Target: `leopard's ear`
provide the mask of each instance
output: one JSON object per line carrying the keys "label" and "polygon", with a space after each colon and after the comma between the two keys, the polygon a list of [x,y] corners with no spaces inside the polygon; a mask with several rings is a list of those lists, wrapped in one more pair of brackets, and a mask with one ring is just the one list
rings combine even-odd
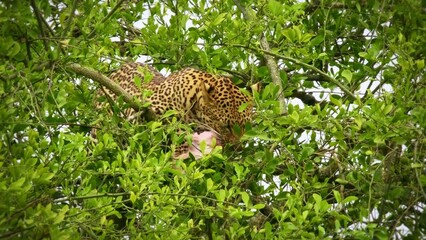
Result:
{"label": "leopard's ear", "polygon": [[250,88],[252,91],[253,92],[258,92],[262,89],[261,88],[260,82],[258,82],[256,83],[251,85]]}
{"label": "leopard's ear", "polygon": [[211,91],[212,93],[213,87],[208,84],[209,83],[201,82],[201,90],[204,103],[208,106],[213,106],[215,105],[215,101],[210,94]]}

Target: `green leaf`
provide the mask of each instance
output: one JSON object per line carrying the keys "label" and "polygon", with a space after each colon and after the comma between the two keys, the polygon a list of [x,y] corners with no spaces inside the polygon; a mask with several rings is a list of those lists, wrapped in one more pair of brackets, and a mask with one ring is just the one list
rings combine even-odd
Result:
{"label": "green leaf", "polygon": [[193,228],[194,227],[194,223],[193,219],[189,219],[187,223],[187,224],[189,228]]}
{"label": "green leaf", "polygon": [[333,97],[333,95],[330,95],[330,101],[335,105],[339,107],[343,106],[342,105],[341,101],[338,99]]}
{"label": "green leaf", "polygon": [[130,198],[129,196],[130,201],[134,204],[136,201],[137,197],[134,192],[131,191],[130,194]]}
{"label": "green leaf", "polygon": [[14,182],[10,185],[9,190],[20,190],[26,179],[24,178],[26,177],[23,177],[18,180]]}
{"label": "green leaf", "polygon": [[214,183],[212,179],[210,178],[208,178],[206,182],[207,191],[210,192],[210,191],[213,187]]}
{"label": "green leaf", "polygon": [[346,180],[341,178],[337,178],[335,181],[339,183],[344,185],[350,183]]}
{"label": "green leaf", "polygon": [[373,141],[375,142],[373,143],[379,144],[383,144],[385,142],[383,138],[383,136],[379,135],[377,135],[375,136]]}
{"label": "green leaf", "polygon": [[65,215],[68,211],[69,210],[69,206],[67,205],[66,204],[56,216],[53,222],[53,224],[58,224],[62,222],[65,217]]}
{"label": "green leaf", "polygon": [[290,116],[290,118],[294,120],[296,124],[297,123],[299,122],[299,114],[295,111],[293,111]]}
{"label": "green leaf", "polygon": [[316,203],[320,203],[322,200],[321,196],[315,193],[314,192],[313,197]]}
{"label": "green leaf", "polygon": [[341,203],[342,201],[341,195],[339,191],[335,190],[332,190],[335,198],[337,202],[337,203]]}
{"label": "green leaf", "polygon": [[293,29],[294,31],[296,36],[296,40],[300,42],[302,38],[302,36],[299,26],[295,25],[294,27],[293,25]]}
{"label": "green leaf", "polygon": [[179,113],[178,111],[174,110],[167,110],[163,115],[162,117],[165,118],[167,118],[171,116],[178,115]]}
{"label": "green leaf", "polygon": [[162,122],[158,121],[152,121],[154,122],[150,122],[150,130],[154,132],[159,131],[157,130],[162,130],[160,129],[163,124]]}
{"label": "green leaf", "polygon": [[[267,235],[271,235],[272,233],[272,226],[269,221],[267,221],[264,226],[264,229],[267,234]],[[268,239],[270,239],[269,237]]]}
{"label": "green leaf", "polygon": [[242,192],[240,193],[243,201],[246,207],[247,205],[247,207],[250,206],[250,201],[249,196],[246,192]]}
{"label": "green leaf", "polygon": [[298,228],[291,222],[285,222],[281,224],[282,227],[288,231],[289,230],[297,230]]}
{"label": "green leaf", "polygon": [[142,83],[141,79],[137,74],[133,79],[136,85],[139,89],[142,89]]}
{"label": "green leaf", "polygon": [[324,37],[323,35],[319,35],[315,37],[310,41],[310,43],[312,46],[316,46],[320,44],[324,41]]}
{"label": "green leaf", "polygon": [[238,179],[241,179],[242,175],[243,175],[244,167],[237,163],[234,163],[233,165]]}
{"label": "green leaf", "polygon": [[191,46],[193,51],[198,53],[199,51],[200,53],[200,50],[198,46],[194,44]]}
{"label": "green leaf", "polygon": [[346,69],[344,70],[343,70],[341,74],[342,74],[343,77],[347,79],[348,82],[351,82],[352,81],[352,77],[353,75],[351,71],[347,69]]}
{"label": "green leaf", "polygon": [[240,113],[244,111],[249,105],[251,103],[243,103],[239,106],[238,110]]}
{"label": "green leaf", "polygon": [[221,202],[225,201],[226,195],[226,194],[225,190],[221,189],[220,188],[218,195],[217,193],[216,198],[219,199],[217,200]]}
{"label": "green leaf", "polygon": [[327,60],[329,59],[329,57],[327,53],[326,53],[321,53],[318,55],[318,59],[320,60],[324,60],[322,61]]}
{"label": "green leaf", "polygon": [[37,182],[39,183],[46,184],[50,182],[51,178],[52,178],[56,175],[53,173],[43,173],[39,178]]}
{"label": "green leaf", "polygon": [[252,208],[259,210],[264,208],[266,205],[264,204],[254,204],[256,205],[252,206]]}
{"label": "green leaf", "polygon": [[274,0],[270,0],[269,2],[268,0],[268,8],[271,13],[275,16],[280,16],[282,14],[283,8],[282,4],[279,2]]}
{"label": "green leaf", "polygon": [[383,114],[386,115],[390,112],[392,111],[390,110],[392,110],[394,106],[391,104],[388,105],[387,104],[383,110]]}
{"label": "green leaf", "polygon": [[194,181],[195,179],[199,179],[204,177],[204,174],[201,172],[195,172],[193,176]]}
{"label": "green leaf", "polygon": [[144,82],[145,83],[150,83],[154,76],[149,69],[145,66],[138,66],[138,72],[142,74]]}
{"label": "green leaf", "polygon": [[203,154],[204,153],[205,153],[207,145],[206,140],[205,142],[204,140],[200,142],[199,144],[199,148]]}
{"label": "green leaf", "polygon": [[423,59],[419,60],[416,60],[416,65],[418,69],[424,69],[425,65],[425,60]]}
{"label": "green leaf", "polygon": [[366,59],[368,58],[368,54],[365,52],[359,52],[358,55],[363,58],[367,58]]}
{"label": "green leaf", "polygon": [[282,33],[290,42],[294,42],[298,40],[297,33],[294,29],[284,29],[283,28]]}
{"label": "green leaf", "polygon": [[8,49],[7,56],[11,58],[15,57],[20,51],[21,49],[19,43],[15,42],[12,42],[11,46]]}
{"label": "green leaf", "polygon": [[304,147],[302,151],[300,156],[300,160],[305,160],[315,152],[315,150],[313,148],[309,147]]}
{"label": "green leaf", "polygon": [[354,196],[349,196],[345,198],[342,203],[344,204],[356,201],[358,200],[358,197]]}
{"label": "green leaf", "polygon": [[301,36],[300,42],[304,43],[309,42],[310,42],[310,41],[313,37],[315,35],[308,33],[304,34]]}
{"label": "green leaf", "polygon": [[410,168],[419,168],[423,169],[425,165],[421,163],[411,163],[410,166]]}
{"label": "green leaf", "polygon": [[228,13],[222,13],[216,17],[212,22],[211,24],[214,26],[217,26],[223,22],[227,14]]}
{"label": "green leaf", "polygon": [[68,95],[65,89],[61,89],[58,93],[57,97],[56,98],[57,104],[58,102],[58,107],[60,108],[64,106],[67,102],[67,95]]}
{"label": "green leaf", "polygon": [[369,156],[375,154],[370,150],[368,150],[364,153]]}
{"label": "green leaf", "polygon": [[360,11],[361,13],[361,7],[359,2],[356,2],[356,7],[359,13]]}

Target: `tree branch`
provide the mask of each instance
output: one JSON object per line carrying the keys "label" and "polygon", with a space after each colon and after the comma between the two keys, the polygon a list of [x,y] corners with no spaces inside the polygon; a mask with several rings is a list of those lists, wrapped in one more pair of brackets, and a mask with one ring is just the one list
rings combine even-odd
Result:
{"label": "tree branch", "polygon": [[248,49],[257,52],[261,52],[268,55],[273,56],[277,58],[289,61],[314,71],[324,78],[324,80],[325,80],[336,85],[352,100],[356,99],[356,97],[346,86],[341,83],[336,79],[330,76],[326,73],[322,71],[314,66],[305,63],[297,59],[290,57],[284,56],[274,52],[262,49],[258,49],[244,45],[238,44],[232,44],[232,46],[237,47],[247,48]]}
{"label": "tree branch", "polygon": [[305,104],[310,106],[314,106],[315,104],[319,103],[315,98],[315,97],[305,92],[301,92],[296,90],[294,90],[291,96],[299,99]]}
{"label": "tree branch", "polygon": [[73,19],[75,15],[75,11],[77,7],[79,0],[74,0],[71,11],[64,28],[60,36],[61,38],[67,35],[67,33],[69,30]]}
{"label": "tree branch", "polygon": [[40,31],[40,35],[43,37],[43,41],[44,47],[46,52],[49,52],[48,42],[47,41],[47,37],[43,27],[43,19],[39,10],[34,0],[31,0],[30,3],[31,6],[33,10],[36,17],[37,23]]}
{"label": "tree branch", "polygon": [[[146,192],[139,195],[142,196],[149,196],[153,195],[166,196],[170,196],[187,197],[197,199],[202,199],[211,201],[216,202],[218,202],[230,205],[237,207],[242,207],[234,203],[223,200],[217,200],[217,199],[205,196],[174,193],[166,193],[150,192]],[[52,201],[55,203],[64,202],[68,201],[81,200],[97,198],[110,197],[127,196],[131,194],[130,192],[123,192],[119,193],[106,193],[93,195],[81,196],[66,197],[55,199]]]}
{"label": "tree branch", "polygon": [[130,195],[130,193],[124,192],[120,193],[107,193],[94,195],[82,196],[66,197],[55,199],[52,201],[55,203],[63,202],[67,201],[82,200],[90,199],[94,198],[111,197],[126,196]]}
{"label": "tree branch", "polygon": [[[277,63],[273,56],[269,54],[263,54],[266,61],[266,64],[269,70],[271,77],[272,81],[275,85],[279,86],[279,93],[280,110],[281,114],[285,114],[287,111],[283,88],[279,72]],[[250,14],[249,14],[239,0],[234,0],[234,2],[242,13],[245,20],[250,21],[254,21],[257,19]],[[269,44],[264,33],[262,33],[260,37],[260,45],[263,51],[270,51],[270,50]]]}
{"label": "tree branch", "polygon": [[141,111],[145,112],[146,108],[142,108],[140,102],[127,92],[119,85],[101,73],[93,69],[86,67],[80,65],[75,63],[72,63],[65,67],[73,72],[91,79],[97,82],[106,87],[118,96],[123,96],[124,101],[128,103],[131,107],[137,111]]}

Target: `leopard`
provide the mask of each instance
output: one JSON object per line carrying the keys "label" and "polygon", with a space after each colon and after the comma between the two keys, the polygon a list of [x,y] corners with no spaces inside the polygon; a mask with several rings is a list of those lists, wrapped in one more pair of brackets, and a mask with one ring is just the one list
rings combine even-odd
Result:
{"label": "leopard", "polygon": [[[182,122],[195,125],[195,131],[199,133],[205,131],[211,131],[219,138],[219,142],[226,144],[236,144],[244,133],[244,127],[247,122],[251,121],[253,114],[253,102],[251,96],[243,92],[239,88],[228,76],[212,74],[195,68],[188,67],[172,73],[168,77],[164,77],[160,72],[150,65],[142,63],[133,62],[125,64],[110,75],[110,79],[116,82],[127,92],[142,101],[140,102],[149,102],[149,111],[159,118],[169,110],[173,110],[178,113],[178,117]],[[135,109],[129,108],[124,113],[125,117],[130,119],[137,113]],[[112,99],[118,98],[109,90],[105,88],[105,94]],[[180,151],[188,150],[189,146],[182,146]],[[148,90],[151,94],[144,96],[144,90]],[[136,84],[136,77],[141,84]]]}

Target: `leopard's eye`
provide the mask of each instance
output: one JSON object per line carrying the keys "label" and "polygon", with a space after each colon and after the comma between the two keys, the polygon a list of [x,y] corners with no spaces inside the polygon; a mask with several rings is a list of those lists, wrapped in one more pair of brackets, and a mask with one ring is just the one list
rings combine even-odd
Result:
{"label": "leopard's eye", "polygon": [[225,124],[224,127],[225,129],[232,133],[233,128],[232,125],[228,124]]}

